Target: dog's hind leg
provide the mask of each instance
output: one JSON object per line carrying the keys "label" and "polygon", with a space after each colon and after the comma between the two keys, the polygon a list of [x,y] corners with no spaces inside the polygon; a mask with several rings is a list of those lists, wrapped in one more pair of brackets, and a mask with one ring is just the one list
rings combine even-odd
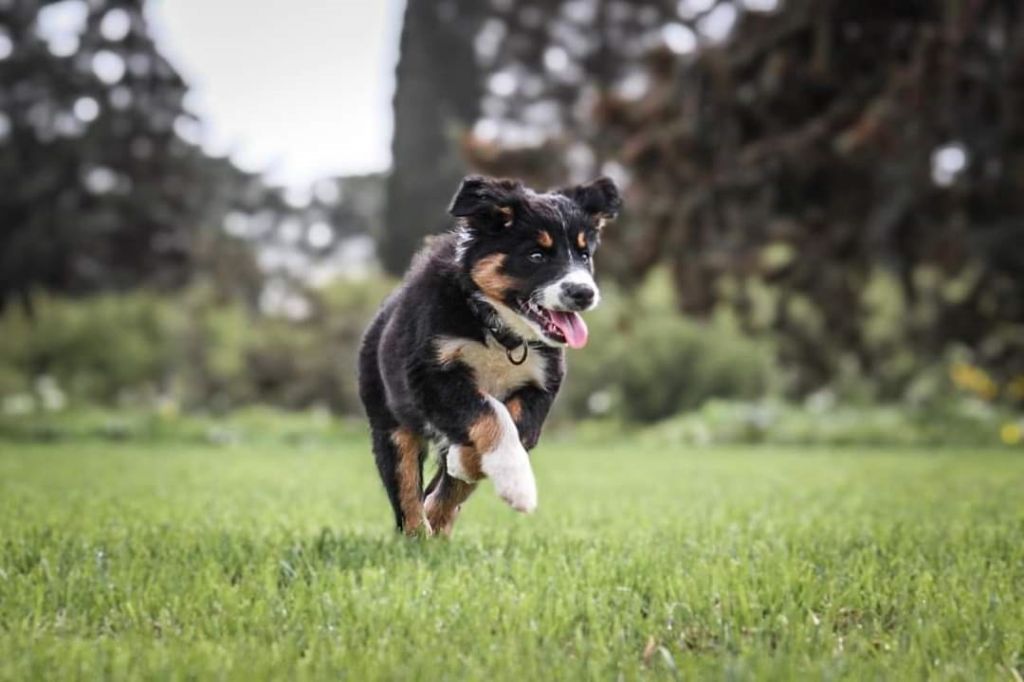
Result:
{"label": "dog's hind leg", "polygon": [[431,529],[425,522],[422,498],[422,463],[426,453],[425,439],[406,427],[397,427],[392,430],[373,430],[373,447],[378,470],[394,512],[397,528],[409,535],[418,534],[423,528],[429,534]]}
{"label": "dog's hind leg", "polygon": [[448,475],[446,468],[447,448],[442,453],[440,459],[440,465],[437,473],[427,489],[427,496],[425,504],[425,510],[428,521],[435,534],[450,536],[462,505],[475,489],[477,484],[466,482]]}
{"label": "dog's hind leg", "polygon": [[399,494],[399,486],[397,474],[397,452],[391,440],[391,430],[383,430],[373,429],[372,436],[372,445],[379,474],[395,516],[396,525],[400,531],[403,525],[403,518]]}

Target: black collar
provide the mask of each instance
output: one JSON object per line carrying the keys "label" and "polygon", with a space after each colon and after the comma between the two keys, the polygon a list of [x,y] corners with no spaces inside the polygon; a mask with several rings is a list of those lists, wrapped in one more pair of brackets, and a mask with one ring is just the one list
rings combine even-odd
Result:
{"label": "black collar", "polygon": [[528,342],[513,331],[502,319],[492,304],[480,299],[474,291],[467,296],[467,302],[470,309],[481,322],[488,332],[499,344],[505,348],[508,359],[513,365],[521,365],[527,358],[530,347],[538,348],[543,345],[538,342]]}

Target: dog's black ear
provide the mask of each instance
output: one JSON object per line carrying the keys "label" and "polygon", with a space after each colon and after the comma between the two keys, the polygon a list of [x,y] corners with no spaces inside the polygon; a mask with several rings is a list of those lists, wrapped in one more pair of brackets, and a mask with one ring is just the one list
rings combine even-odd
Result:
{"label": "dog's black ear", "polygon": [[558,193],[568,197],[581,207],[584,212],[595,217],[600,225],[615,218],[621,208],[622,201],[615,183],[609,177],[603,176],[588,183],[575,186],[558,189]]}
{"label": "dog's black ear", "polygon": [[523,196],[524,185],[518,180],[496,179],[475,175],[471,175],[464,178],[449,207],[448,211],[453,217],[466,218],[481,226],[500,227],[510,227],[514,220],[516,210]]}

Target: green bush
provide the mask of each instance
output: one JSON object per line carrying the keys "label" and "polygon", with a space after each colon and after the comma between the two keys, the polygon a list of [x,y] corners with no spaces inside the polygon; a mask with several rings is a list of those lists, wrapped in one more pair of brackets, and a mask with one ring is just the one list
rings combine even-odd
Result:
{"label": "green bush", "polygon": [[698,407],[711,398],[750,399],[764,395],[777,382],[773,376],[770,347],[743,336],[724,320],[700,323],[680,317],[673,307],[670,286],[661,274],[655,276],[642,288],[628,296],[604,285],[604,304],[586,317],[591,330],[591,343],[582,351],[569,351],[569,376],[559,411],[574,418],[607,413],[629,421],[651,422]]}
{"label": "green bush", "polygon": [[45,376],[74,398],[110,403],[131,390],[159,391],[181,363],[180,335],[185,319],[181,312],[168,301],[147,293],[137,292],[128,294],[111,294],[81,299],[65,299],[44,295],[35,297],[31,316],[18,306],[9,306],[0,318],[0,390],[4,395],[32,391]]}
{"label": "green bush", "polygon": [[35,298],[32,317],[14,305],[0,317],[0,395],[8,411],[21,412],[47,402],[46,396],[59,395],[73,404],[138,405],[140,400],[222,412],[247,404],[264,403],[291,409],[324,406],[340,413],[361,414],[356,388],[356,361],[361,334],[393,284],[380,278],[355,282],[343,281],[327,288],[305,292],[311,314],[298,320],[260,313],[242,303],[224,300],[208,287],[198,285],[179,295],[163,297],[145,293],[113,294],[81,299],[65,299],[42,296]]}
{"label": "green bush", "polygon": [[365,427],[361,419],[340,419],[333,417],[325,410],[285,411],[263,406],[245,407],[223,414],[181,414],[166,404],[157,409],[141,409],[126,407],[116,409],[92,407],[76,408],[57,413],[41,412],[25,415],[7,415],[0,411],[0,439],[19,442],[98,441],[186,442],[230,446],[273,442],[301,446],[349,441],[364,437]]}
{"label": "green bush", "polygon": [[643,437],[665,445],[748,444],[854,446],[966,446],[1021,445],[1020,432],[1024,422],[1019,414],[1005,406],[988,403],[969,396],[955,396],[941,402],[916,406],[908,404],[852,404],[835,402],[831,394],[821,393],[811,397],[803,404],[773,400],[751,402],[716,400],[709,401],[699,410],[675,416],[653,427]]}
{"label": "green bush", "polygon": [[[363,331],[394,283],[380,278],[370,278],[303,292],[310,311],[302,320],[272,315],[218,295],[214,288],[199,283],[179,295],[165,296],[139,292],[70,300],[39,296],[31,319],[18,307],[9,307],[0,320],[0,393],[8,411],[21,412],[36,406],[70,401],[72,407],[93,404],[129,406],[172,404],[177,408],[223,412],[258,402],[292,410],[324,406],[337,413],[361,415],[356,378],[358,347]],[[740,335],[723,322],[701,324],[681,318],[672,307],[670,285],[658,276],[630,297],[607,287],[605,304],[587,317],[593,340],[585,350],[569,352],[569,375],[557,410],[562,417],[615,416],[628,421],[650,422],[701,406],[709,398],[749,399],[763,395],[772,382],[769,349]]]}

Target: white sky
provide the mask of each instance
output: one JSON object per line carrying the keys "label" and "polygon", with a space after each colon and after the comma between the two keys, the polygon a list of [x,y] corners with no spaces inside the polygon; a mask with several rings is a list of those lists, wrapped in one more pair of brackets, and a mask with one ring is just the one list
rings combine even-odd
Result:
{"label": "white sky", "polygon": [[161,47],[193,88],[190,108],[202,118],[204,146],[213,153],[229,153],[242,168],[267,172],[270,180],[298,189],[323,176],[384,170],[389,166],[392,125],[391,101],[404,0],[150,0],[147,11]]}

